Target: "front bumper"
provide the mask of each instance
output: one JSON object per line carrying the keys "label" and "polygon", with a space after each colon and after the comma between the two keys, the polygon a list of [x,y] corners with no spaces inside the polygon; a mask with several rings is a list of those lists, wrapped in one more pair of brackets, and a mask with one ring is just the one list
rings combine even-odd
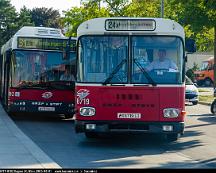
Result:
{"label": "front bumper", "polygon": [[[183,134],[184,130],[184,122],[129,122],[109,121],[79,121],[75,120],[75,129],[76,133],[87,132],[93,132],[108,133],[117,132],[142,133],[178,133]],[[172,126],[174,130],[170,131],[165,131],[163,130],[163,126]],[[95,124],[96,129],[87,129],[86,126],[88,124]]]}

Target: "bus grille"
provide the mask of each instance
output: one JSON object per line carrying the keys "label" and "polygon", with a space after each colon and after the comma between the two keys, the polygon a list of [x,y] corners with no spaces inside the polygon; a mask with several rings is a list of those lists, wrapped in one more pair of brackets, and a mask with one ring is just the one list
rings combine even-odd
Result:
{"label": "bus grille", "polygon": [[134,125],[136,124],[111,124],[110,126],[109,124],[109,129],[112,130],[118,129],[119,130],[145,130],[145,131],[149,130],[149,126],[148,125],[138,124]]}

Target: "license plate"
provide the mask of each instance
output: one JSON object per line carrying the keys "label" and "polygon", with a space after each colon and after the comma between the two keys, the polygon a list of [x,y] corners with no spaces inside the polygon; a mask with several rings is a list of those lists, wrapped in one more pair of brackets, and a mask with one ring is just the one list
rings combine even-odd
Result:
{"label": "license plate", "polygon": [[55,107],[38,107],[38,111],[55,111]]}
{"label": "license plate", "polygon": [[139,113],[118,113],[117,116],[117,118],[123,118],[136,119],[140,119],[141,118],[141,114]]}

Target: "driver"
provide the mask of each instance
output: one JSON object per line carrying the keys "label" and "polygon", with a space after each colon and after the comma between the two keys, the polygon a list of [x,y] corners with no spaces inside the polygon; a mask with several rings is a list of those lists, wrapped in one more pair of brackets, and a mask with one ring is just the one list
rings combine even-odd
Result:
{"label": "driver", "polygon": [[158,59],[153,61],[147,68],[146,66],[146,70],[149,71],[157,69],[165,69],[171,71],[177,71],[178,69],[176,64],[170,59],[166,57],[166,50],[164,49],[159,49],[158,52],[158,57],[159,57]]}

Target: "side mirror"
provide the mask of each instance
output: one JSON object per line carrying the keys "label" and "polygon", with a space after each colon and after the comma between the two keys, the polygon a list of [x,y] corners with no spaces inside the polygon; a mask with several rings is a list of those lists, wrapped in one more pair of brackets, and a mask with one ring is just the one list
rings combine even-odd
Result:
{"label": "side mirror", "polygon": [[186,52],[191,53],[197,52],[196,51],[196,47],[195,40],[190,38],[189,38],[185,40],[185,48]]}

